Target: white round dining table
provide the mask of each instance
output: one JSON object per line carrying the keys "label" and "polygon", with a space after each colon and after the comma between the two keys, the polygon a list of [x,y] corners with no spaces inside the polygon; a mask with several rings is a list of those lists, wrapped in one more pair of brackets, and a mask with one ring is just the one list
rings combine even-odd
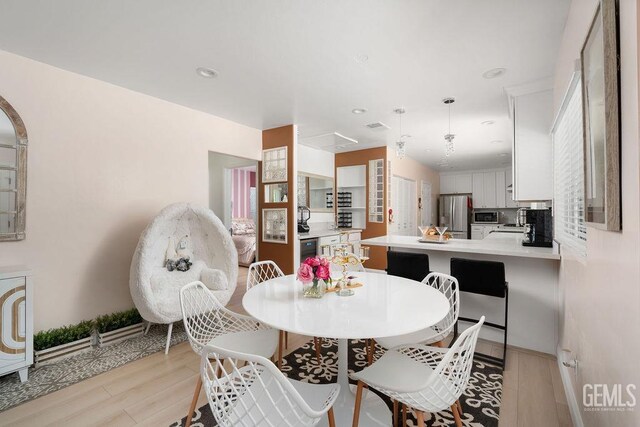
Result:
{"label": "white round dining table", "polygon": [[[432,287],[413,280],[379,273],[353,272],[351,276],[356,276],[355,282],[363,283],[363,287],[355,288],[354,296],[338,296],[335,292],[327,293],[322,299],[303,298],[303,285],[292,275],[272,279],[255,286],[246,292],[242,301],[244,309],[258,320],[276,329],[309,336],[338,339],[338,382],[341,386],[340,394],[334,405],[334,410],[337,426],[351,426],[355,401],[355,397],[348,383],[348,340],[387,337],[412,333],[434,325],[444,318],[449,310],[449,302],[442,293]],[[381,398],[371,391],[363,395],[359,427],[382,426],[387,427],[391,425],[391,411]],[[320,425],[327,425],[327,420],[324,416]]]}

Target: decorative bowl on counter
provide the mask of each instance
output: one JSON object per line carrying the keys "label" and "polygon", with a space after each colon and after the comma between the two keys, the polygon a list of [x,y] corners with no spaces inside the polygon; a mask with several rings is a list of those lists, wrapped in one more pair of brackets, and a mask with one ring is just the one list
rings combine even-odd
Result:
{"label": "decorative bowl on counter", "polygon": [[[452,238],[451,232],[443,231],[441,236],[436,227],[431,226],[429,227],[424,227],[420,226],[419,229],[422,234],[422,238],[418,240],[422,242],[433,243],[445,243]],[[446,230],[446,227],[443,228]]]}

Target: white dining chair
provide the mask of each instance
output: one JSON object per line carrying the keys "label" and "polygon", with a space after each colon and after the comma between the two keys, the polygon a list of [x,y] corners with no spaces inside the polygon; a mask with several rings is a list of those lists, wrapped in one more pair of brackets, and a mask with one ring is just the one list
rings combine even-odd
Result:
{"label": "white dining chair", "polygon": [[[252,263],[249,267],[246,284],[246,290],[248,291],[253,287],[263,282],[276,278],[285,276],[285,275],[276,263],[269,260]],[[282,369],[281,362],[284,349],[288,348],[288,332],[284,331],[279,331],[278,346],[278,368]]]}
{"label": "white dining chair", "polygon": [[450,348],[433,347],[422,345],[412,345],[397,347],[388,351],[369,367],[351,375],[353,379],[358,380],[353,422],[353,427],[358,427],[359,416],[363,390],[365,384],[389,396],[394,402],[394,426],[398,416],[397,405],[398,401],[415,411],[419,427],[425,427],[424,412],[439,412],[450,408],[457,427],[462,427],[458,401],[468,384],[478,335],[485,318],[483,315],[478,323],[465,330]]}
{"label": "white dining chair", "polygon": [[336,427],[332,407],[340,392],[340,385],[336,384],[321,385],[292,380],[285,377],[271,361],[261,356],[237,352],[215,345],[210,345],[205,347],[201,357],[201,377],[210,407],[217,424],[222,427],[248,427],[263,426],[275,427],[314,426],[327,414],[329,427]]}
{"label": "white dining chair", "polygon": [[[275,262],[269,260],[252,263],[250,266],[247,277],[246,287],[247,291],[253,287],[265,281],[284,276],[284,274]],[[278,367],[282,369],[281,362],[284,349],[288,348],[288,332],[284,331],[279,331],[278,350]],[[321,348],[322,342],[321,338],[313,337],[317,363],[321,364]]]}
{"label": "white dining chair", "polygon": [[450,308],[445,318],[435,325],[417,332],[400,336],[380,338],[376,339],[377,344],[386,349],[403,345],[416,344],[424,344],[440,346],[442,341],[452,332],[458,319],[460,302],[458,281],[455,277],[442,273],[432,272],[423,279],[422,283],[433,287],[441,292],[448,300]]}
{"label": "white dining chair", "polygon": [[[201,282],[196,281],[182,287],[180,291],[180,301],[184,325],[190,343],[195,353],[202,355],[205,345],[214,344],[235,351],[259,355],[263,357],[272,357],[276,349],[278,338],[278,331],[258,322],[253,317],[237,314],[227,309],[220,303],[212,292]],[[185,427],[189,427],[202,385],[202,381],[199,376],[185,425]]]}

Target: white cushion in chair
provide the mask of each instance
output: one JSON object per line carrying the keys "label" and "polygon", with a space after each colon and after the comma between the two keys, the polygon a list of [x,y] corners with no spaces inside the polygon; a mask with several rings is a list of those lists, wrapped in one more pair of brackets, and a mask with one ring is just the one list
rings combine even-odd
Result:
{"label": "white cushion in chair", "polygon": [[229,333],[221,335],[211,340],[209,344],[223,348],[231,351],[262,356],[262,357],[269,358],[274,354],[278,343],[279,331],[275,329],[263,329],[263,330]]}
{"label": "white cushion in chair", "polygon": [[432,328],[428,328],[409,334],[391,337],[380,338],[376,338],[376,342],[383,348],[388,349],[399,346],[402,346],[412,344],[431,344],[441,340],[439,333]]}
{"label": "white cushion in chair", "polygon": [[226,276],[222,270],[211,268],[206,268],[206,267],[202,269],[200,276],[200,281],[209,289],[213,291],[222,291],[228,289],[228,281]]}
{"label": "white cushion in chair", "polygon": [[377,386],[387,389],[397,391],[417,391],[421,389],[425,383],[427,378],[434,372],[429,365],[417,361],[409,357],[394,350],[391,350],[387,352],[371,365],[362,370],[351,375],[351,378],[362,381],[375,387]]}

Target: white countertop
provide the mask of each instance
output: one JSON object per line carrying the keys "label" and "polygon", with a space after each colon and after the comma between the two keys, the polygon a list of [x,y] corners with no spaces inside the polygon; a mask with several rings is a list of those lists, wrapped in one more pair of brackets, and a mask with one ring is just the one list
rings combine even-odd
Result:
{"label": "white countertop", "polygon": [[374,238],[366,239],[361,242],[363,245],[425,250],[432,251],[485,254],[503,256],[559,260],[560,256],[557,246],[553,248],[528,247],[521,244],[522,236],[520,233],[491,233],[487,238],[480,240],[451,239],[445,243],[425,243],[419,242],[419,236],[398,236],[390,235]]}
{"label": "white countertop", "polygon": [[299,240],[317,238],[336,235],[340,235],[342,233],[357,233],[363,231],[359,229],[321,229],[315,230],[311,229],[309,233],[298,233],[297,235]]}

